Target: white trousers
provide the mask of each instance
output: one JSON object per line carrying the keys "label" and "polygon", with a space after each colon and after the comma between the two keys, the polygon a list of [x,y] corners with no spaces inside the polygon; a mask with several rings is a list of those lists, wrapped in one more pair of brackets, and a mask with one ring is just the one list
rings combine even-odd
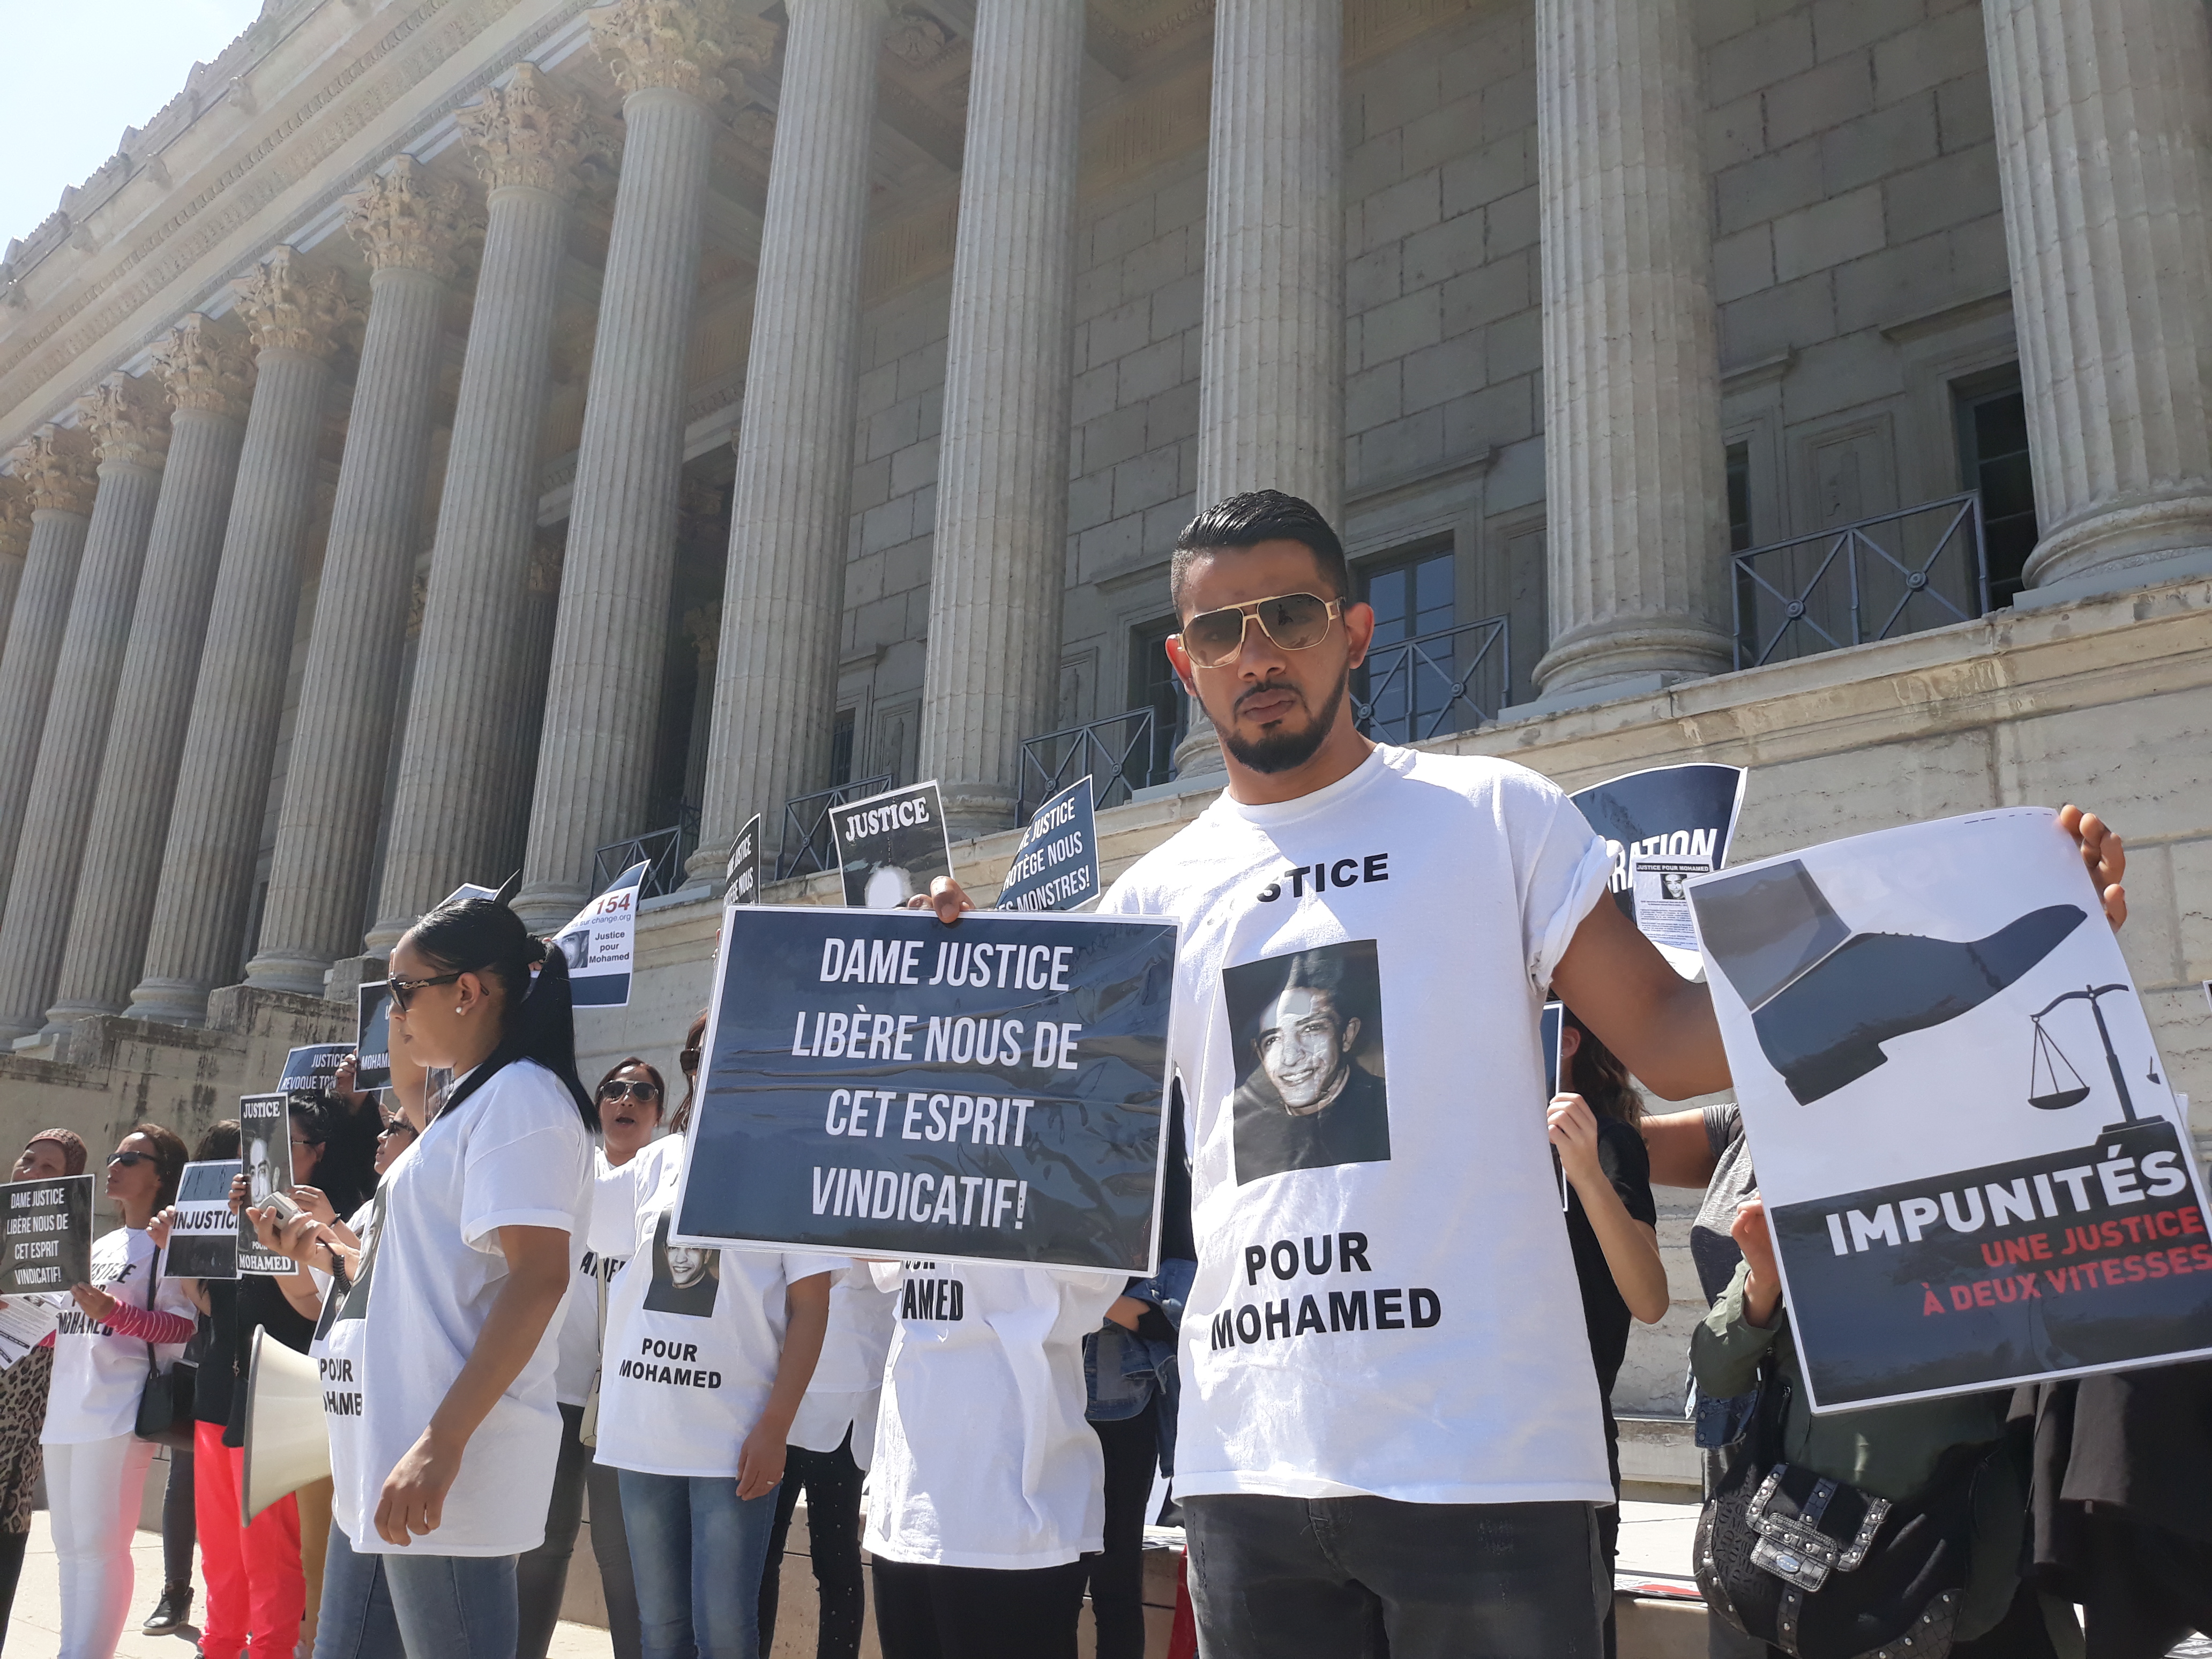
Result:
{"label": "white trousers", "polygon": [[143,1491],[155,1449],[152,1443],[129,1434],[87,1443],[44,1446],[52,1536],[58,1560],[62,1608],[61,1659],[111,1659],[125,1626],[135,1586],[131,1545],[140,1511]]}

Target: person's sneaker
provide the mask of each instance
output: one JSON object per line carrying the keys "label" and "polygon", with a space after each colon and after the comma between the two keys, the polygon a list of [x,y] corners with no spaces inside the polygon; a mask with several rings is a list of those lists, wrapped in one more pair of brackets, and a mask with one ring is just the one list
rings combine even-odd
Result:
{"label": "person's sneaker", "polygon": [[194,1593],[190,1584],[173,1584],[166,1587],[155,1608],[142,1626],[142,1631],[148,1634],[163,1634],[173,1632],[187,1624]]}

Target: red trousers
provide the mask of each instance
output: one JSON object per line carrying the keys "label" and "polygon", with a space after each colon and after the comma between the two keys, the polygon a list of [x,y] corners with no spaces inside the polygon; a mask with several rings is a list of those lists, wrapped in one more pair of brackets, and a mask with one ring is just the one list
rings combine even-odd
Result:
{"label": "red trousers", "polygon": [[234,1659],[248,1648],[263,1659],[289,1659],[300,1638],[305,1597],[297,1506],[289,1495],[258,1516],[249,1528],[240,1524],[243,1451],[222,1445],[221,1425],[202,1422],[196,1425],[194,1472],[197,1524],[207,1594],[200,1647],[204,1659]]}

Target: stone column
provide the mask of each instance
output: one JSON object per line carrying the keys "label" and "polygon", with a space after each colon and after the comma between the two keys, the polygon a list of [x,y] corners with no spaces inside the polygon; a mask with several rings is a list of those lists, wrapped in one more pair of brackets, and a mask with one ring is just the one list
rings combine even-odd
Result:
{"label": "stone column", "polygon": [[696,672],[682,788],[684,801],[696,805],[703,790],[710,741],[720,635],[720,605],[717,601],[687,611],[683,620],[684,635],[695,653]]}
{"label": "stone column", "polygon": [[13,477],[0,476],[0,642],[3,642],[20,585],[33,527],[32,513],[27,486]]}
{"label": "stone column", "polygon": [[[517,693],[513,706],[511,752],[514,787],[501,806],[495,853],[487,868],[499,871],[498,880],[519,868],[525,854],[531,803],[545,729],[545,699],[562,588],[564,544],[554,532],[543,530],[532,547],[518,636]],[[554,927],[570,920],[564,915]]]}
{"label": "stone column", "polygon": [[732,491],[732,525],[701,845],[688,866],[691,876],[720,880],[730,841],[755,811],[777,823],[785,800],[822,787],[829,762],[846,560],[861,265],[866,217],[881,0],[792,0],[764,222],[744,399]]}
{"label": "stone column", "polygon": [[98,483],[94,441],[86,432],[42,425],[12,456],[16,475],[27,485],[32,509],[32,530],[4,648],[0,648],[0,892],[10,880]]}
{"label": "stone column", "polygon": [[417,659],[370,949],[385,952],[416,917],[463,881],[500,882],[507,872],[492,872],[514,774],[510,732],[520,686],[520,616],[536,527],[541,419],[550,372],[550,348],[570,211],[586,167],[609,152],[608,141],[580,99],[557,88],[527,63],[458,118],[487,190],[488,226],[440,508]]}
{"label": "stone column", "polygon": [[0,935],[0,1042],[30,1036],[40,1030],[58,972],[118,678],[121,672],[170,434],[167,402],[158,386],[118,373],[78,404],[83,427],[96,445],[99,483],[59,654],[38,760],[32,779]]}
{"label": "stone column", "polygon": [[930,594],[928,648],[920,734],[921,775],[939,779],[949,827],[955,835],[984,834],[1012,823],[1020,785],[1020,743],[1054,728],[1065,580],[1075,218],[1085,18],[1083,0],[984,0],[976,15],[952,291]]}
{"label": "stone column", "polygon": [[360,948],[404,643],[443,340],[443,319],[465,210],[459,186],[431,179],[405,155],[348,202],[348,225],[368,257],[371,300],[302,680],[258,950],[247,970],[248,983],[318,996],[329,965]]}
{"label": "stone column", "polygon": [[[1229,495],[1272,488],[1309,500],[1334,524],[1339,524],[1342,492],[1343,239],[1341,192],[1341,0],[1219,0],[1215,17],[1196,501],[1200,511]],[[1190,700],[1190,731],[1176,752],[1181,773],[1218,772],[1223,767],[1215,732],[1196,698]]]}
{"label": "stone column", "polygon": [[1618,685],[1623,691],[1729,669],[1727,516],[1707,188],[1701,141],[1703,112],[1689,0],[1535,0],[1551,647],[1533,672],[1546,696]]}
{"label": "stone column", "polygon": [[226,530],[172,809],[142,976],[131,996],[131,1016],[193,1025],[204,1018],[208,992],[233,979],[239,960],[291,653],[297,602],[299,547],[312,509],[331,359],[356,315],[337,271],[313,275],[295,251],[283,246],[250,276],[233,284],[257,350],[258,385],[244,438],[232,513]]}
{"label": "stone column", "polygon": [[689,349],[701,244],[704,187],[716,127],[711,107],[725,89],[714,72],[733,58],[752,68],[766,64],[774,46],[773,29],[754,18],[739,24],[725,0],[678,7],[662,0],[619,0],[586,13],[596,44],[623,92],[626,134],[580,443],[528,842],[525,883],[514,908],[540,931],[564,924],[590,896],[593,848],[639,830],[650,783],[673,580]]}
{"label": "stone column", "polygon": [[154,370],[166,383],[173,408],[168,456],[148,543],[88,830],[54,1004],[47,1012],[47,1034],[76,1018],[122,1012],[143,963],[174,789],[239,461],[254,364],[245,340],[196,313],[188,316],[155,354]]}
{"label": "stone column", "polygon": [[2031,586],[2142,566],[2142,580],[2156,580],[2155,564],[2188,560],[2191,569],[2212,569],[2212,25],[2202,0],[1989,0],[1984,8],[2015,316],[2041,538],[2025,569]]}

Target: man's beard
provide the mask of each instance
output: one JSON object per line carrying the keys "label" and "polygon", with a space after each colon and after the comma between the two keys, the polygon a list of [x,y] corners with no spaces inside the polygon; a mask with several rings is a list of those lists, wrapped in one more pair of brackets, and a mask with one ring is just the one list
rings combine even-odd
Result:
{"label": "man's beard", "polygon": [[[1347,690],[1350,670],[1348,662],[1315,718],[1303,732],[1281,732],[1248,741],[1236,735],[1232,726],[1220,727],[1220,735],[1230,754],[1243,767],[1267,775],[1294,769],[1313,758],[1334,726]],[[1284,690],[1280,684],[1255,690]]]}

